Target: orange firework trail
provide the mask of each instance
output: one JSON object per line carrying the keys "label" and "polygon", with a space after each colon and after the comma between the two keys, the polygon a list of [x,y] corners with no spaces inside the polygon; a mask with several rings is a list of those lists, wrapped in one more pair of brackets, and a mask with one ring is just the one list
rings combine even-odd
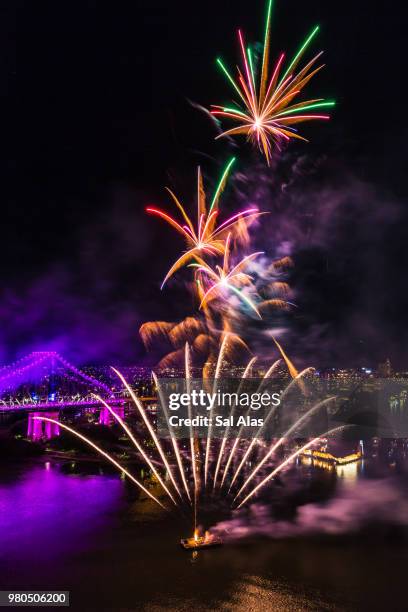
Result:
{"label": "orange firework trail", "polygon": [[210,256],[223,255],[225,248],[225,237],[229,232],[239,229],[239,222],[252,220],[261,214],[256,207],[251,207],[231,216],[225,221],[217,225],[219,209],[219,202],[220,196],[225,186],[230,169],[236,159],[232,158],[225,168],[215,192],[211,204],[207,210],[206,200],[200,168],[198,168],[197,181],[197,222],[195,227],[183,206],[173,192],[168,189],[183,218],[182,224],[162,210],[152,207],[147,207],[146,211],[163,219],[183,236],[187,244],[187,250],[174,263],[163,280],[162,287],[171,276],[179,269],[198,256],[208,255]]}
{"label": "orange firework trail", "polygon": [[239,97],[239,104],[230,107],[214,105],[211,114],[235,121],[238,125],[220,134],[217,138],[236,135],[244,135],[258,146],[265,156],[268,164],[270,163],[273,145],[280,148],[280,142],[295,139],[305,140],[293,126],[302,122],[313,120],[328,120],[330,115],[322,114],[315,114],[315,110],[335,106],[335,101],[321,98],[310,99],[293,103],[308,83],[325,65],[315,66],[322,53],[321,51],[299,70],[298,66],[309,45],[319,30],[319,26],[315,27],[302,44],[285,70],[284,65],[285,54],[280,55],[273,69],[269,72],[270,27],[272,0],[268,1],[264,44],[260,74],[258,80],[251,48],[245,46],[242,31],[237,30],[242,57],[242,66],[237,68],[238,78],[234,79],[220,58],[216,59],[218,64]]}
{"label": "orange firework trail", "polygon": [[291,361],[286,354],[283,349],[279,342],[273,337],[273,339],[281,354],[287,366],[289,371],[292,378],[296,378],[298,376],[299,372]]}

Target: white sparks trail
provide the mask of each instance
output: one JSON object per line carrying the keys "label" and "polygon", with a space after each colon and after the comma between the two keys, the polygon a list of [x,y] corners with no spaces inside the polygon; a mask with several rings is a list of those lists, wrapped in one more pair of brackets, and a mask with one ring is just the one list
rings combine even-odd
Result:
{"label": "white sparks trail", "polygon": [[94,395],[109,411],[112,415],[119,423],[127,434],[134,445],[139,452],[150,468],[165,491],[171,499],[173,503],[177,506],[178,505],[176,501],[165,484],[160,475],[154,466],[150,459],[125,423],[119,415],[108,405],[106,401],[99,396],[98,395]]}
{"label": "white sparks trail", "polygon": [[[111,455],[85,436],[55,419],[39,416],[34,419],[52,423],[71,433],[91,447],[123,473],[150,498],[166,511],[170,510],[167,500],[160,501],[162,495],[166,494],[177,508],[182,509],[175,491],[184,503],[188,500],[192,506],[194,522],[194,534],[197,530],[200,497],[207,489],[211,473],[212,480],[212,494],[220,494],[231,467],[239,464],[232,476],[229,493],[235,482],[237,491],[231,505],[235,510],[242,507],[295,458],[318,442],[324,436],[329,436],[351,426],[344,425],[333,428],[305,443],[276,466],[276,451],[290,436],[299,430],[321,408],[337,398],[333,396],[316,403],[286,429],[279,439],[275,438],[264,451],[265,455],[256,461],[248,476],[242,471],[263,429],[276,412],[278,406],[271,406],[263,424],[257,427],[256,433],[250,442],[243,438],[246,425],[242,424],[232,445],[227,445],[232,424],[230,418],[236,413],[238,396],[250,375],[257,357],[252,357],[248,362],[237,385],[237,390],[229,412],[229,419],[220,444],[213,442],[217,450],[211,458],[211,419],[206,434],[205,466],[200,463],[203,457],[195,429],[192,424],[192,404],[187,404],[190,421],[188,444],[184,453],[169,422],[169,413],[164,391],[156,374],[152,375],[163,410],[173,451],[172,458],[167,458],[164,441],[159,441],[157,432],[149,419],[139,398],[120,372],[112,367],[126,389],[151,437],[151,443],[155,445],[154,457],[150,457],[149,452],[120,415],[109,405],[109,401],[96,394],[92,394],[109,412],[122,428],[155,477],[162,490],[156,497]],[[214,381],[209,386],[215,394],[229,342],[236,337],[230,332],[224,332],[215,367]],[[305,376],[315,370],[309,367],[297,374],[287,385],[280,397],[280,408],[284,399],[298,383],[302,398],[308,395],[304,382]],[[185,391],[191,397],[192,381],[191,350],[187,342],[185,348]],[[257,394],[261,391],[276,371],[283,359],[277,359],[257,384]],[[269,468],[271,472],[257,482],[255,478],[262,468]],[[166,483],[168,473],[172,486]],[[188,471],[191,464],[192,478]],[[226,448],[231,448],[227,457]],[[206,380],[203,371],[203,385]],[[161,461],[156,456],[156,452],[160,455]],[[167,440],[167,430],[163,435]],[[167,472],[164,478],[163,469]]]}
{"label": "white sparks trail", "polygon": [[237,507],[237,510],[248,501],[261,488],[270,480],[277,474],[289,463],[300,454],[306,450],[311,446],[316,443],[324,436],[330,435],[341,430],[345,429],[349,425],[344,425],[332,429],[325,432],[321,434],[317,437],[310,441],[299,449],[293,453],[276,468],[257,485],[240,503]]}
{"label": "white sparks trail", "polygon": [[145,412],[138,398],[129,385],[123,376],[119,371],[114,368],[112,368],[118,376],[125,386],[136,406],[139,412],[142,417],[145,424],[151,436],[154,441],[158,451],[165,466],[167,470],[172,483],[180,498],[182,499],[182,496],[178,486],[164,452],[156,435],[151,425],[149,420],[146,416]]}
{"label": "white sparks trail", "polygon": [[[195,450],[194,432],[192,424],[191,403],[189,402],[188,408],[188,412],[190,420],[190,440],[191,462],[192,470],[193,474],[194,488],[194,510],[196,516],[198,486],[197,477],[196,461]],[[186,390],[189,395],[190,392],[190,382],[191,378],[189,345],[186,342],[185,349],[185,368]]]}
{"label": "white sparks trail", "polygon": [[[268,414],[264,421],[263,425],[259,428],[256,434],[252,439],[234,475],[229,487],[228,492],[230,491],[241,470],[244,465],[254,446],[257,441],[260,434],[262,430],[275,413],[278,406],[272,406],[270,409]],[[258,393],[260,391],[265,383],[265,377],[257,390]],[[246,414],[249,415],[250,407]]]}
{"label": "white sparks trail", "polygon": [[45,421],[53,423],[66,430],[85,442],[93,448],[103,456],[122,472],[131,480],[148,496],[156,502],[159,506],[165,510],[167,510],[164,505],[141,484],[137,479],[112,457],[95,444],[90,440],[81,434],[64,424],[59,421],[46,417],[39,417],[35,416],[34,419],[39,420]]}
{"label": "white sparks trail", "polygon": [[[243,424],[239,430],[237,438],[236,438],[232,448],[224,470],[223,477],[221,483],[221,488],[222,488],[232,460],[236,449],[240,441],[242,432],[244,428]],[[258,387],[257,392],[259,392],[263,385],[265,381],[271,377],[281,362],[280,358],[273,363],[265,374],[259,386]],[[250,407],[246,414],[247,417],[250,411]],[[230,487],[231,489],[232,482]]]}
{"label": "white sparks trail", "polygon": [[[222,441],[214,475],[213,492],[215,490],[218,474],[220,467],[228,434],[230,428],[230,424],[228,422]],[[253,357],[248,363],[244,372],[241,379],[237,392],[237,396],[238,396],[242,387],[243,382],[248,376],[251,371],[253,365],[257,359],[257,357]],[[233,415],[236,407],[236,401],[232,406],[230,413],[230,420]]]}
{"label": "white sparks trail", "polygon": [[[217,361],[214,379],[213,388],[213,394],[215,393],[215,389],[222,364],[223,359],[227,343],[230,336],[229,332],[226,332],[223,339]],[[211,440],[212,421],[210,412],[210,419],[208,429],[207,439],[206,444],[205,461],[204,470],[204,486],[208,485],[207,484],[208,464],[209,463]]]}
{"label": "white sparks trail", "polygon": [[[270,419],[276,412],[277,406],[272,406],[267,416],[264,421],[263,425],[259,428],[256,434],[252,439],[236,471],[229,487],[228,492],[230,491],[234,483],[243,467],[253,448],[258,439],[259,435]],[[297,383],[308,373],[315,370],[313,368],[306,368],[301,372],[295,376],[295,377],[289,384],[286,388],[281,397],[281,404],[282,406],[282,401],[292,387]]]}
{"label": "white sparks trail", "polygon": [[234,501],[238,498],[241,493],[248,485],[255,475],[262,467],[266,462],[276,451],[281,445],[285,439],[290,435],[309,418],[323,406],[336,398],[332,396],[314,405],[310,410],[297,420],[271,448],[265,456],[254,469],[245,481],[235,496]]}
{"label": "white sparks trail", "polygon": [[168,413],[166,408],[164,399],[161,387],[158,379],[155,373],[152,372],[153,379],[155,383],[160,399],[163,410],[165,416],[168,429],[171,439],[174,451],[182,482],[189,500],[191,503],[191,498],[190,493],[185,476],[184,471],[182,460],[177,441],[174,435],[173,430],[169,423]]}

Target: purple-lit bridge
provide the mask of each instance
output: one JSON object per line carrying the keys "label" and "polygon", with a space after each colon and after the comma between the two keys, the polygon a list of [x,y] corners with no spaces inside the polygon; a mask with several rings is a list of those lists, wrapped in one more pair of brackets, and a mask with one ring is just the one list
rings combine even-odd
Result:
{"label": "purple-lit bridge", "polygon": [[33,439],[49,438],[59,434],[58,426],[36,420],[32,417],[42,414],[57,420],[62,410],[79,409],[92,412],[99,411],[99,423],[109,425],[113,419],[111,414],[94,395],[100,395],[120,416],[124,416],[125,404],[129,402],[127,395],[123,389],[115,392],[105,383],[81,371],[54,351],[32,352],[13,364],[0,368],[0,413],[4,415],[15,413],[28,413],[28,423],[27,436]]}

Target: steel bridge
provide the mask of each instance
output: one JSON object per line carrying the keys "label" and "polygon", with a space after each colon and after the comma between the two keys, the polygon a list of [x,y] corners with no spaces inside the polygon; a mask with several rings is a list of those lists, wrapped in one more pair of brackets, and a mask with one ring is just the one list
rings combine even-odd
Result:
{"label": "steel bridge", "polygon": [[[28,418],[27,436],[33,440],[46,439],[59,435],[59,426],[36,420],[35,416],[44,415],[58,420],[62,411],[78,410],[85,412],[98,412],[99,424],[110,425],[115,421],[111,413],[96,396],[102,397],[119,417],[124,417],[125,406],[130,402],[128,392],[123,388],[118,391],[113,390],[105,383],[82,371],[55,352],[51,351],[42,352],[33,352],[11,365],[0,368],[0,416],[7,421],[12,414],[25,414]],[[155,397],[140,398],[145,404],[157,401]]]}

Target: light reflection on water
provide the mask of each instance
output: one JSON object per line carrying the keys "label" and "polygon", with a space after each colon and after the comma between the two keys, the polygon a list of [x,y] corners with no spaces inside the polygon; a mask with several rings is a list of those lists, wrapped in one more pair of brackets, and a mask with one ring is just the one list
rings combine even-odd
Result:
{"label": "light reflection on water", "polygon": [[102,526],[106,516],[117,507],[122,495],[122,485],[116,476],[67,476],[48,461],[41,465],[31,466],[19,474],[17,479],[9,480],[6,485],[0,479],[0,550],[9,560],[13,558],[49,558],[58,556],[63,552],[76,549],[79,541]]}
{"label": "light reflection on water", "polygon": [[302,457],[300,463],[305,466],[318,468],[335,474],[339,479],[347,481],[354,482],[364,473],[364,459],[341,465],[334,465],[333,463],[327,462],[317,459],[312,459],[308,457]]}
{"label": "light reflection on water", "polygon": [[[72,609],[85,610],[96,608],[100,610],[136,609],[181,611],[218,609],[223,610],[376,610],[385,609],[388,593],[387,581],[393,580],[394,601],[398,602],[398,576],[403,574],[407,559],[403,549],[384,546],[381,541],[366,546],[355,540],[329,542],[296,538],[289,541],[265,539],[254,542],[240,542],[199,553],[192,564],[192,556],[179,548],[179,538],[186,535],[187,524],[176,517],[164,518],[156,513],[144,502],[129,500],[126,483],[117,476],[84,476],[65,474],[52,462],[2,470],[0,477],[0,553],[5,561],[0,574],[3,583],[12,588],[71,589]],[[343,467],[339,478],[354,481],[362,465],[351,464]]]}

